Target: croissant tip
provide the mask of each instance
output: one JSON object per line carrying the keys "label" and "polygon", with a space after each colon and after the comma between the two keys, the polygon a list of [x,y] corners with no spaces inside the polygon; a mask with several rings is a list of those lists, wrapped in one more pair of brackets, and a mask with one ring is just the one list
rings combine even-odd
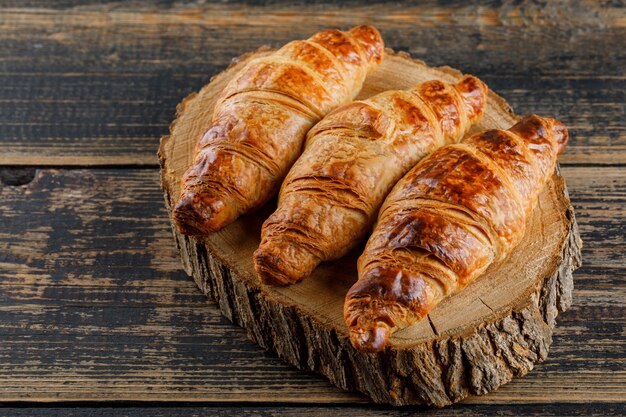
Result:
{"label": "croissant tip", "polygon": [[204,231],[199,226],[198,222],[192,220],[194,217],[191,203],[186,199],[180,199],[172,211],[172,218],[175,225],[179,232],[185,235],[191,236],[204,234]]}
{"label": "croissant tip", "polygon": [[321,259],[313,253],[307,245],[304,245],[299,242],[281,235],[272,235],[271,233],[263,232],[263,238],[259,247],[255,252],[253,256],[255,268],[259,277],[263,283],[271,285],[289,285],[297,283],[309,277],[318,264],[320,263]]}
{"label": "croissant tip", "polygon": [[557,155],[563,154],[569,142],[569,133],[565,124],[556,119],[548,117],[543,117],[536,114],[529,114],[524,117],[515,125],[510,129],[519,133],[524,137],[529,134],[534,134],[539,129],[544,129],[547,131],[548,135],[552,137],[552,141],[556,146]]}
{"label": "croissant tip", "polygon": [[455,85],[456,90],[461,93],[467,112],[468,119],[473,122],[482,117],[484,113],[489,90],[487,85],[477,77],[466,73]]}
{"label": "croissant tip", "polygon": [[558,146],[558,154],[562,154],[565,150],[569,141],[569,133],[567,127],[563,123],[556,119],[552,118],[545,118],[550,124],[554,138]]}
{"label": "croissant tip", "polygon": [[281,262],[275,256],[267,252],[261,247],[255,251],[253,255],[254,263],[254,267],[261,282],[266,285],[285,286],[298,282],[291,277],[281,272],[281,268],[277,264]]}
{"label": "croissant tip", "polygon": [[172,212],[172,218],[180,233],[191,236],[209,234],[217,231],[227,224],[224,220],[224,209],[226,206],[222,201],[215,199],[209,201],[195,193],[188,192],[182,195]]}
{"label": "croissant tip", "polygon": [[370,63],[369,65],[370,71],[379,65],[383,58],[384,54],[384,43],[381,34],[374,26],[364,24],[352,28],[349,32],[358,39],[361,44],[365,47]]}
{"label": "croissant tip", "polygon": [[350,328],[350,339],[353,346],[358,350],[370,353],[376,353],[384,350],[388,342],[391,332],[389,326],[384,323],[377,323],[376,325],[366,328],[356,327]]}

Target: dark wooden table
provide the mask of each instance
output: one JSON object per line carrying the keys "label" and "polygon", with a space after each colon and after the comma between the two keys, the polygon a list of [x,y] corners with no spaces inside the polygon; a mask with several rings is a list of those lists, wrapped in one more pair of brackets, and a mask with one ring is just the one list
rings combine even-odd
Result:
{"label": "dark wooden table", "polygon": [[359,395],[338,390],[321,377],[293,369],[247,340],[243,331],[222,318],[214,304],[206,300],[181,269],[158,183],[157,145],[173,117],[176,104],[226,66],[232,58],[265,44],[276,46],[326,27],[346,28],[363,22],[377,25],[390,48],[406,51],[432,65],[449,65],[482,78],[521,114],[532,112],[558,118],[571,127],[573,141],[561,161],[584,241],[583,267],[575,273],[574,306],[559,318],[549,359],[521,378],[486,396],[473,398],[445,410],[418,410],[427,415],[473,415],[497,413],[504,415],[622,415],[626,413],[626,123],[626,9],[621,1],[544,2],[524,1],[399,3],[348,2],[340,7],[323,0],[306,5],[274,1],[220,2],[101,2],[10,0],[0,4],[0,370],[0,415],[302,415],[410,415],[416,410],[375,406]]}

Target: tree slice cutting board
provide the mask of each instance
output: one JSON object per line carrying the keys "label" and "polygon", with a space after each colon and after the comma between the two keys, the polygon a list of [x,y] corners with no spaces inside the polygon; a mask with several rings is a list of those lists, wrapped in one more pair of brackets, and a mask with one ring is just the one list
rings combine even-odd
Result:
{"label": "tree slice cutting board", "polygon": [[[275,200],[259,211],[243,217],[220,232],[204,237],[186,237],[172,229],[185,269],[205,294],[216,300],[225,316],[246,330],[250,338],[296,367],[321,373],[339,387],[364,393],[377,402],[397,405],[420,404],[443,406],[456,402],[469,395],[484,394],[531,370],[535,364],[547,357],[556,316],[570,306],[573,283],[572,271],[580,265],[580,239],[564,181],[557,169],[540,197],[538,206],[529,220],[525,238],[512,254],[460,293],[443,301],[422,321],[393,335],[389,346],[384,352],[373,354],[362,353],[351,346],[342,315],[344,295],[357,278],[356,261],[363,245],[339,261],[322,264],[309,279],[287,288],[263,286],[254,274],[252,255],[259,243],[261,225],[275,207]],[[169,213],[179,197],[180,179],[191,163],[196,142],[208,128],[217,96],[236,72],[252,59],[272,52],[268,47],[237,59],[198,93],[190,95],[178,106],[176,118],[160,145],[161,181]],[[432,68],[406,55],[388,50],[382,65],[367,78],[359,99],[390,89],[406,89],[432,78],[455,83],[463,74],[448,67]],[[509,128],[517,119],[505,101],[491,92],[485,116],[473,131],[491,128]]]}

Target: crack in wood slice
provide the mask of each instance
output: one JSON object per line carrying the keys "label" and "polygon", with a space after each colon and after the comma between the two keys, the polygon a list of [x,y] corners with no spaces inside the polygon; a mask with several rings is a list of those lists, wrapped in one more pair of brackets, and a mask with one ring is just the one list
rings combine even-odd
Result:
{"label": "crack in wood slice", "polygon": [[[259,241],[260,225],[273,208],[272,203],[253,215],[245,216],[227,228],[208,237],[190,238],[173,231],[184,268],[205,294],[217,301],[223,314],[234,323],[245,328],[249,337],[265,349],[273,351],[296,367],[321,373],[338,387],[365,393],[377,402],[397,405],[420,404],[443,406],[456,402],[470,395],[484,394],[527,372],[547,356],[557,315],[569,307],[573,285],[572,272],[581,264],[578,228],[563,179],[558,169],[540,197],[540,204],[527,223],[527,233],[522,243],[505,261],[493,266],[478,280],[462,292],[444,301],[421,322],[394,335],[389,349],[379,354],[368,354],[355,350],[349,342],[341,313],[344,293],[356,278],[355,261],[358,249],[342,260],[322,265],[309,280],[287,288],[263,287],[254,274],[251,256]],[[179,105],[177,117],[171,127],[171,135],[163,138],[159,152],[162,185],[169,212],[178,198],[179,180],[191,161],[195,141],[207,127],[216,95],[235,72],[251,58],[269,52],[263,49],[241,57],[197,94],[192,94]],[[462,74],[450,68],[431,68],[407,55],[389,52],[386,61],[366,82],[361,98],[391,88],[405,88],[427,79],[440,78],[452,82]],[[517,120],[503,99],[491,92],[485,118],[473,131],[492,127],[507,128]]]}

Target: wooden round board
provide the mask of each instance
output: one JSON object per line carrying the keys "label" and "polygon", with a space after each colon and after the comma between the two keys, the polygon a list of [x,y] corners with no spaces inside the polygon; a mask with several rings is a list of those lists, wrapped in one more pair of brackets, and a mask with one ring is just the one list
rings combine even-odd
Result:
{"label": "wooden round board", "polygon": [[[460,293],[442,302],[422,321],[393,335],[389,347],[383,352],[375,354],[362,353],[351,346],[342,314],[345,293],[357,278],[355,262],[362,246],[343,259],[321,265],[310,278],[290,287],[268,287],[261,284],[254,272],[252,254],[259,244],[261,224],[275,207],[275,200],[258,212],[243,217],[220,232],[204,237],[186,237],[173,230],[186,272],[192,276],[203,292],[217,301],[224,315],[245,329],[252,340],[299,368],[320,372],[341,388],[363,392],[377,402],[399,405],[420,404],[443,406],[459,401],[468,395],[484,394],[531,370],[536,362],[546,359],[557,314],[570,306],[573,283],[572,271],[580,265],[580,241],[574,216],[563,179],[557,170],[540,197],[537,208],[528,222],[525,239],[506,260],[492,267],[480,278]],[[162,187],[169,212],[177,202],[181,177],[192,161],[195,143],[208,128],[216,98],[229,80],[251,59],[272,52],[268,47],[235,59],[230,67],[216,76],[199,93],[190,95],[177,107],[177,118],[170,128],[171,134],[162,139],[159,151]],[[458,80],[462,74],[448,67],[432,68],[406,55],[388,50],[384,62],[366,81],[359,99],[390,89],[406,89],[429,79]],[[506,101],[490,92],[486,114],[473,131],[489,128],[509,128],[516,120]]]}

